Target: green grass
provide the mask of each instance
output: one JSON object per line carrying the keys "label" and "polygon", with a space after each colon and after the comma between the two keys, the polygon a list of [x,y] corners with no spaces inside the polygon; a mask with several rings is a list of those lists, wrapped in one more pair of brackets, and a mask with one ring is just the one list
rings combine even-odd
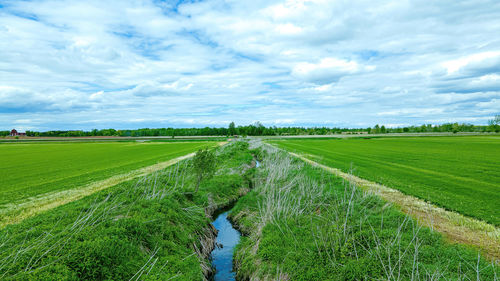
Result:
{"label": "green grass", "polygon": [[230,216],[244,234],[235,254],[237,277],[242,280],[497,280],[498,266],[479,256],[476,250],[464,245],[447,243],[441,234],[420,226],[412,218],[401,213],[397,208],[374,195],[362,192],[345,183],[342,179],[279,151],[264,147],[261,165],[257,170],[255,180],[255,189],[242,197],[231,211]]}
{"label": "green grass", "polygon": [[313,160],[348,173],[353,168],[353,174],[366,179],[380,183],[403,192],[429,201],[444,208],[486,221],[495,225],[500,225],[500,209],[498,203],[500,199],[500,138],[493,136],[466,136],[462,137],[413,137],[319,140],[283,140],[269,142],[290,151],[300,153]]}
{"label": "green grass", "polygon": [[199,148],[207,146],[214,146],[213,142],[166,143],[157,142],[153,143],[121,142],[80,142],[76,143],[66,142],[58,143],[44,143],[0,144],[0,204],[11,203],[49,192],[70,189],[84,185],[94,181],[108,178],[114,175],[126,172],[184,155],[193,152]]}
{"label": "green grass", "polygon": [[210,241],[203,240],[213,234],[207,215],[237,199],[243,190],[248,187],[247,173],[252,169],[243,170],[252,162],[252,156],[248,151],[246,143],[236,143],[217,148],[217,174],[212,178],[202,181],[198,193],[193,194],[196,178],[191,163],[191,159],[184,160],[175,165],[142,178],[125,182],[81,199],[56,208],[0,230],[0,280],[204,280],[204,269],[208,268],[208,258],[197,251],[208,246]]}

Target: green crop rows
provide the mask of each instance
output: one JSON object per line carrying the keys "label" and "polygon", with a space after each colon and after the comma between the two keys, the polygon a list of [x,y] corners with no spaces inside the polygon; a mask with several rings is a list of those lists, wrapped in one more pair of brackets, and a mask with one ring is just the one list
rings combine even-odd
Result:
{"label": "green crop rows", "polygon": [[171,143],[162,142],[150,143],[124,142],[98,142],[94,143],[82,142],[76,143],[62,142],[60,143],[1,144],[0,149],[0,205],[14,202],[49,192],[69,189],[81,186],[97,180],[108,178],[116,174],[123,173],[177,157],[193,152],[199,148],[215,144],[208,142]]}
{"label": "green crop rows", "polygon": [[252,158],[245,142],[217,148],[217,169],[219,173],[212,178],[203,180],[197,193],[192,193],[195,187],[195,175],[189,158],[176,164],[143,177],[122,183],[84,198],[53,209],[0,230],[0,280],[204,280],[209,261],[202,251],[209,243],[206,239],[213,235],[206,209],[209,205],[212,212],[223,207],[238,197],[248,185],[248,179],[253,169],[249,169]]}
{"label": "green crop rows", "polygon": [[[328,280],[412,280],[494,280],[498,274],[498,263],[486,259],[475,247],[448,243],[441,234],[419,224],[392,205],[372,194],[365,193],[334,175],[270,146],[263,146],[258,139],[250,142],[236,141],[214,149],[216,173],[201,181],[199,191],[195,192],[198,177],[191,158],[144,176],[123,182],[80,199],[51,209],[0,229],[0,280],[205,280],[213,274],[208,256],[213,247],[216,232],[209,222],[218,212],[236,203],[229,216],[243,236],[234,253],[237,277],[243,279]],[[113,148],[125,155],[101,164],[103,168],[121,159],[151,159],[151,163],[172,158],[214,143],[141,144],[131,142],[125,143],[64,144],[72,147],[73,155],[85,154],[96,165],[107,158],[102,156]],[[318,149],[323,145],[333,145],[336,140],[283,141],[280,145],[308,143],[309,148]],[[363,141],[369,143],[400,142],[387,151],[396,151],[395,147],[404,147],[401,142],[410,142],[409,138],[402,139],[346,140],[355,144]],[[413,143],[433,141],[446,142],[445,138],[417,138]],[[471,138],[460,141],[488,142],[489,138]],[[311,156],[316,160],[325,162],[328,155],[322,152],[323,157]],[[18,147],[35,151],[37,147],[30,144]],[[69,161],[45,166],[66,167]],[[56,150],[61,161],[68,155]],[[122,164],[115,171],[131,169]],[[410,153],[399,152],[406,157],[412,157]],[[254,159],[260,160],[256,168]],[[83,149],[76,154],[75,148]],[[99,150],[101,154],[90,151]]]}
{"label": "green crop rows", "polygon": [[395,206],[372,194],[363,192],[342,179],[317,167],[310,165],[279,150],[264,146],[259,155],[260,165],[255,174],[253,189],[239,200],[229,215],[244,235],[235,252],[235,264],[238,280],[497,280],[498,265],[478,256],[477,250],[465,245],[447,243],[441,234],[419,224],[409,216],[404,214]]}
{"label": "green crop rows", "polygon": [[400,190],[405,193],[427,200],[435,204],[457,212],[483,220],[496,225],[500,225],[500,216],[498,204],[500,200],[500,138],[493,136],[471,137],[416,137],[340,139],[318,140],[314,139],[288,140],[270,141],[282,148],[302,154],[311,159],[326,165],[340,169],[345,172],[352,171],[356,175]]}

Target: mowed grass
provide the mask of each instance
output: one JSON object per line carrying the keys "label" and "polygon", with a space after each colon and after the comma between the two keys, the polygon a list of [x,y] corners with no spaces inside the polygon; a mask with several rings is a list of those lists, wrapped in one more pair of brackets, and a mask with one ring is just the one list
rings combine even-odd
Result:
{"label": "mowed grass", "polygon": [[216,145],[212,142],[166,143],[109,142],[81,143],[62,142],[56,143],[4,144],[0,144],[0,207],[7,203],[14,203],[49,192],[71,189],[99,180],[105,179],[111,176],[165,161],[196,151],[198,148]]}
{"label": "mowed grass", "polygon": [[498,226],[500,222],[500,138],[496,136],[469,136],[467,137],[416,137],[337,139],[322,140],[312,139],[269,141],[282,148],[302,154],[311,159],[334,168],[338,168],[345,172],[351,171],[355,175],[400,190],[405,193],[424,199],[447,209],[480,219]]}

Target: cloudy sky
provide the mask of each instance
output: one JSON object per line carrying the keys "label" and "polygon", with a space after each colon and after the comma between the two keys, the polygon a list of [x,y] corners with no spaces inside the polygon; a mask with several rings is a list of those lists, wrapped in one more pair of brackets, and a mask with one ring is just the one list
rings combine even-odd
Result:
{"label": "cloudy sky", "polygon": [[380,124],[395,126],[429,123],[460,122],[483,124],[500,112],[500,0],[389,1],[305,0],[283,1],[258,0],[158,1],[43,1],[0,1],[0,129],[64,129],[225,126],[232,120],[241,125],[260,121],[266,125],[288,126],[292,125],[365,127]]}

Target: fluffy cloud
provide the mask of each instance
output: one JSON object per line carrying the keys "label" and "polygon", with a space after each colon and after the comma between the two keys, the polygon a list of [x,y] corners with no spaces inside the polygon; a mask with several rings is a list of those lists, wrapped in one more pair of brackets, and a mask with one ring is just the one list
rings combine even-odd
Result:
{"label": "fluffy cloud", "polygon": [[231,120],[243,125],[260,119],[265,125],[282,124],[345,126],[372,126],[376,124],[414,124],[451,121],[485,123],[493,115],[499,113],[500,87],[500,43],[497,39],[500,22],[500,2],[492,0],[470,0],[437,2],[419,1],[328,1],[324,0],[250,1],[149,1],[42,1],[3,1],[0,5],[0,122],[3,128],[65,129],[103,127],[131,128],[138,127],[227,125]]}
{"label": "fluffy cloud", "polygon": [[375,66],[361,66],[356,62],[333,58],[323,58],[317,63],[299,63],[293,68],[292,73],[293,75],[306,81],[321,84],[328,84],[336,81],[343,76],[350,75],[364,71],[370,71],[375,69]]}
{"label": "fluffy cloud", "polygon": [[448,75],[457,76],[475,76],[480,75],[485,73],[500,72],[500,51],[488,51],[486,52],[477,53],[442,63],[446,70]]}

